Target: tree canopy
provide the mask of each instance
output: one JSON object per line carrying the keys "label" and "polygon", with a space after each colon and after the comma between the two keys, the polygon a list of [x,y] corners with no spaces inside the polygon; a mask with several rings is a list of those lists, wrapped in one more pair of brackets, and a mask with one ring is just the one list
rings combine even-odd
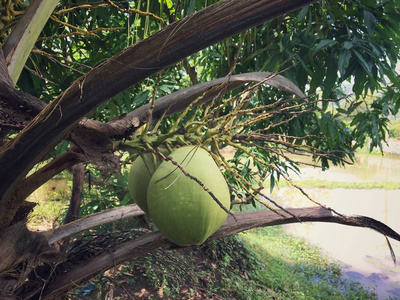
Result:
{"label": "tree canopy", "polygon": [[[238,215],[239,223],[231,219],[213,238],[235,233],[252,227],[299,221],[328,221],[373,228],[388,236],[399,239],[398,235],[382,224],[364,218],[350,218],[327,208],[301,211],[291,210],[274,201],[262,187],[267,179],[272,190],[279,179],[286,179],[291,185],[290,172],[301,172],[302,162],[295,157],[308,156],[313,158],[313,165],[326,169],[332,164],[351,164],[356,150],[369,143],[370,149],[381,147],[386,137],[390,117],[398,114],[400,80],[396,70],[399,58],[399,33],[400,9],[397,1],[277,1],[273,0],[171,1],[68,1],[41,0],[36,2],[4,1],[0,7],[0,227],[3,244],[0,248],[0,257],[11,251],[12,255],[0,264],[0,277],[10,283],[12,293],[28,298],[43,291],[46,298],[70,288],[70,282],[85,279],[111,266],[97,263],[108,255],[102,253],[86,265],[71,266],[71,257],[56,264],[62,252],[53,245],[78,231],[118,219],[123,210],[126,217],[144,214],[135,206],[126,206],[131,201],[125,185],[104,208],[119,207],[109,213],[90,216],[79,224],[79,230],[64,225],[54,232],[34,233],[27,230],[24,224],[35,204],[26,201],[26,197],[51,178],[67,169],[72,169],[74,185],[69,213],[76,215],[64,223],[75,220],[80,204],[85,164],[86,168],[117,180],[136,156],[147,153],[167,159],[159,150],[164,147],[169,150],[189,144],[206,148],[223,171],[231,191],[232,205],[262,204],[279,218],[258,223],[257,218],[272,218],[267,214],[254,216],[252,221]],[[51,256],[47,268],[59,264],[59,270],[70,271],[60,278],[48,278],[50,284],[23,284],[23,278],[35,272],[44,254]],[[157,232],[122,245],[117,255],[119,262],[128,259],[131,250],[170,245]],[[15,250],[21,236],[34,245],[23,254]],[[236,151],[234,157],[228,161],[222,153],[228,146]],[[319,203],[296,186],[314,205]],[[17,270],[17,275],[7,275],[10,270]],[[21,269],[28,260],[30,266]]]}

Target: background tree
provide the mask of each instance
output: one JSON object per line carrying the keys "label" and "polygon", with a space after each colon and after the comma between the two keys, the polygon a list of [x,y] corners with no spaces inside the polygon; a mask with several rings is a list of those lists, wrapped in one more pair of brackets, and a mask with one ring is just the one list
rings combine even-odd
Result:
{"label": "background tree", "polygon": [[[109,201],[106,206],[122,207],[62,226],[54,232],[34,233],[27,230],[24,223],[34,204],[26,201],[27,196],[56,174],[74,166],[74,185],[68,220],[75,220],[81,197],[83,163],[100,166],[104,175],[119,171],[121,157],[115,153],[149,151],[158,156],[158,146],[178,147],[185,143],[207,146],[223,169],[232,190],[233,203],[254,203],[260,200],[260,193],[266,200],[265,205],[273,211],[237,216],[229,220],[212,238],[218,238],[254,227],[300,221],[327,221],[374,228],[387,236],[399,239],[398,235],[383,225],[361,217],[350,218],[324,208],[292,210],[281,207],[259,187],[267,177],[272,187],[282,177],[290,181],[289,170],[299,171],[299,164],[286,153],[310,154],[322,168],[352,160],[355,150],[370,140],[371,147],[380,146],[385,136],[389,114],[397,114],[399,81],[395,68],[399,56],[398,7],[395,1],[357,1],[323,2],[310,6],[304,6],[314,1],[209,1],[205,10],[203,1],[161,1],[60,3],[41,0],[28,5],[6,1],[2,3],[0,31],[3,39],[0,79],[1,132],[0,179],[1,279],[7,287],[3,293],[26,298],[59,294],[71,287],[71,282],[81,281],[133,256],[162,246],[171,247],[170,243],[158,233],[151,233],[116,246],[111,260],[109,253],[98,253],[89,261],[77,259],[76,253],[64,252],[49,246],[74,233],[119,218],[144,214],[135,205],[124,206],[130,200],[125,191],[118,192],[115,203]],[[353,82],[354,97],[344,97],[338,87],[347,80]],[[228,163],[219,150],[228,145],[237,149],[234,159]],[[378,91],[380,95],[372,104],[362,100],[367,94]],[[62,270],[64,275],[41,278],[50,271],[51,276]],[[41,36],[25,35],[27,27]],[[38,20],[49,18],[43,29]],[[351,116],[351,123],[342,121],[342,116]],[[257,167],[257,172],[251,171],[250,162]]]}

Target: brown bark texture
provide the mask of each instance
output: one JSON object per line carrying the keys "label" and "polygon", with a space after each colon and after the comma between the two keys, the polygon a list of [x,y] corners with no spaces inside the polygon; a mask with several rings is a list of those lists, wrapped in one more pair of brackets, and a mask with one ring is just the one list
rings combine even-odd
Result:
{"label": "brown bark texture", "polygon": [[72,190],[69,207],[64,220],[64,223],[69,223],[78,219],[79,215],[80,208],[82,195],[83,191],[85,171],[83,163],[80,163],[75,165],[71,168],[71,172],[73,176],[73,185]]}

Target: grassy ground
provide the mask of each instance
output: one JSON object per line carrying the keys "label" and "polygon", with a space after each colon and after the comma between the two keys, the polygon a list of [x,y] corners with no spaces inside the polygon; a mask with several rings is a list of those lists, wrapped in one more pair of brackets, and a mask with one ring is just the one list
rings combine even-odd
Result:
{"label": "grassy ground", "polygon": [[260,296],[269,296],[265,298],[261,297],[257,299],[375,299],[376,295],[371,291],[364,290],[361,285],[355,282],[342,279],[340,275],[341,270],[339,265],[335,262],[323,255],[318,248],[309,244],[306,240],[287,234],[279,227],[261,228],[253,230],[250,233],[242,234],[244,243],[253,249],[258,258],[266,266],[264,270],[258,272],[257,279],[261,282],[272,287],[273,293]]}
{"label": "grassy ground", "polygon": [[49,230],[60,224],[68,208],[70,191],[70,183],[64,179],[52,179],[29,196],[28,200],[37,203],[36,207],[29,217],[28,226],[30,230],[40,230],[42,231]]}
{"label": "grassy ground", "polygon": [[[107,273],[105,277],[100,277],[75,292],[74,298],[83,299],[98,299],[113,290],[114,299],[256,299],[376,299],[376,295],[371,291],[364,290],[358,283],[341,279],[339,265],[322,255],[318,248],[310,245],[304,240],[284,233],[281,227],[270,227],[257,229],[241,234],[194,248],[165,252],[160,251],[126,264],[118,269]],[[90,297],[84,292],[91,291]]]}

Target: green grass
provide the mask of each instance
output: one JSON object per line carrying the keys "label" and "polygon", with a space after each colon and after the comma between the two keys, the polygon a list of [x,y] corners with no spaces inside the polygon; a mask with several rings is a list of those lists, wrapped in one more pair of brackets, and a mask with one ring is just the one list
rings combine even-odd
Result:
{"label": "green grass", "polygon": [[360,284],[350,281],[344,281],[340,276],[341,271],[340,266],[323,255],[317,247],[311,245],[304,239],[287,234],[280,227],[257,228],[247,233],[241,234],[245,244],[252,249],[260,262],[262,262],[265,268],[256,272],[252,285],[264,288],[258,289],[252,289],[251,297],[247,297],[247,293],[241,295],[240,299],[376,299],[376,295],[362,288]]}
{"label": "green grass", "polygon": [[397,119],[397,121],[391,121],[389,131],[389,137],[392,138],[400,138],[400,123]]}
{"label": "green grass", "polygon": [[37,229],[44,230],[51,229],[55,225],[60,223],[65,215],[69,203],[70,191],[69,183],[64,179],[53,179],[41,187],[29,196],[28,200],[36,203],[37,204],[34,209],[30,214],[28,224],[31,229]]}
{"label": "green grass", "polygon": [[[370,149],[368,145],[366,145],[362,148],[359,148],[356,152],[356,154],[366,155],[379,156],[383,156],[389,158],[399,158],[400,156],[399,154],[391,153],[384,153],[378,149],[374,149],[373,151],[370,151]],[[383,144],[385,143],[383,142],[382,142]]]}

